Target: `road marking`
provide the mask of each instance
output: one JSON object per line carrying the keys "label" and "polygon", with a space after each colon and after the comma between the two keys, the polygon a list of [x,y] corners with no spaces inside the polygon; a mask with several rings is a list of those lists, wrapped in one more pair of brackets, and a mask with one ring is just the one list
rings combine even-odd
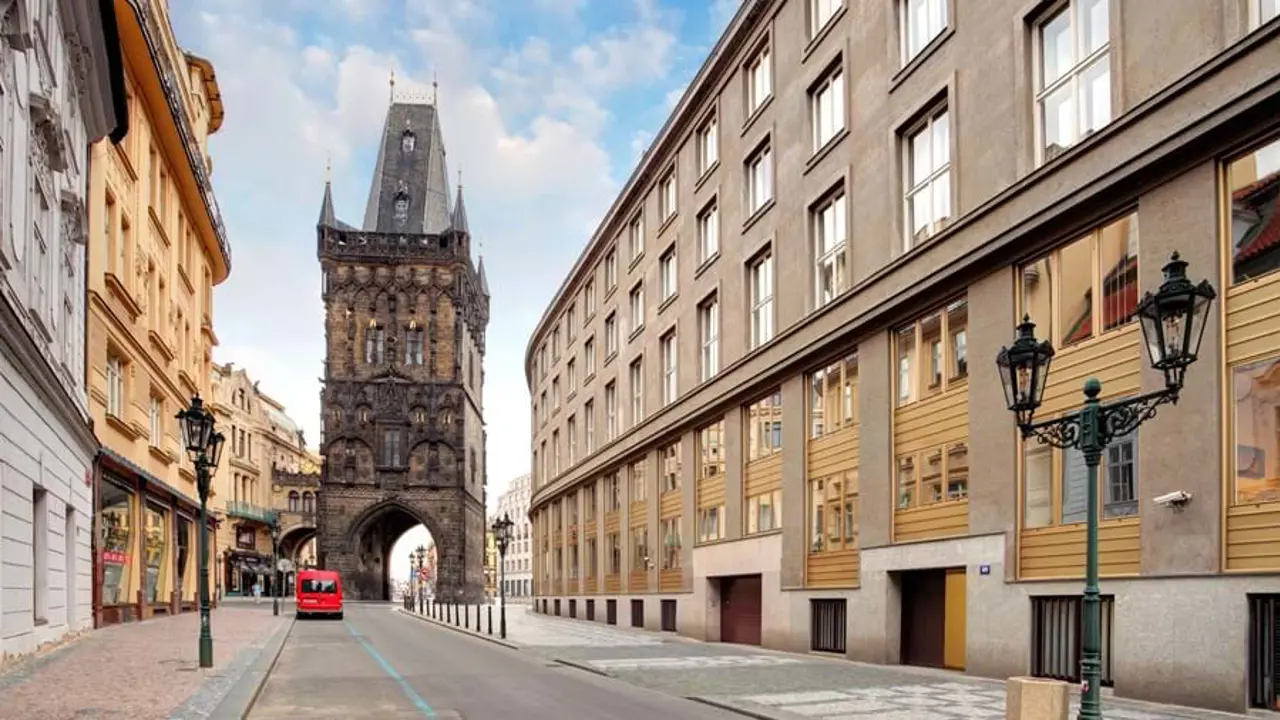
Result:
{"label": "road marking", "polygon": [[351,635],[357,639],[368,653],[377,661],[384,671],[398,683],[404,693],[425,717],[436,718],[437,714],[431,706],[420,696],[382,655],[366,640],[364,636],[348,623],[344,622]]}
{"label": "road marking", "polygon": [[586,661],[592,666],[604,670],[683,670],[786,665],[802,662],[798,659],[761,654],[752,655],[698,656],[646,658],[607,659]]}

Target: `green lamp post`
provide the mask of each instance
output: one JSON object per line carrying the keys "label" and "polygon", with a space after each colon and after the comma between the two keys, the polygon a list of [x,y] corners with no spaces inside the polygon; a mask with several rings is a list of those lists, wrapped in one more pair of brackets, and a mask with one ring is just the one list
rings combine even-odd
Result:
{"label": "green lamp post", "polygon": [[177,413],[176,418],[180,421],[184,446],[196,468],[197,486],[200,502],[200,527],[198,547],[200,562],[198,585],[200,605],[199,668],[213,668],[213,643],[210,624],[210,606],[208,568],[208,518],[207,503],[210,492],[212,474],[219,462],[225,437],[214,429],[215,422],[212,413],[204,408],[202,399],[196,394],[188,408]]}

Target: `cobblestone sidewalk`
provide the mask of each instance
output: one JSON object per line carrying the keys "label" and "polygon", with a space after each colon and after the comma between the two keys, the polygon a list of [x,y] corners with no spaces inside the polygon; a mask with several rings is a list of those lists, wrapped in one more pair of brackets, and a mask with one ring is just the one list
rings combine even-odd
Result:
{"label": "cobblestone sidewalk", "polygon": [[65,647],[17,665],[0,674],[0,720],[71,720],[77,718],[147,720],[207,717],[272,636],[292,619],[290,615],[273,616],[270,605],[225,607],[214,610],[211,618],[215,655],[215,668],[201,671],[198,667],[199,614],[193,613],[109,627],[91,632]]}

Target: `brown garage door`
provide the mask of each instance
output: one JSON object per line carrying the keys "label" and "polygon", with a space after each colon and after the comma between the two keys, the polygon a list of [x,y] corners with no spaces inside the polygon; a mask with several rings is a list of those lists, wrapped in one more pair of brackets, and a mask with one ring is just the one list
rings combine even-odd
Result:
{"label": "brown garage door", "polygon": [[721,578],[720,583],[721,605],[721,640],[725,642],[752,645],[761,645],[762,603],[761,575]]}

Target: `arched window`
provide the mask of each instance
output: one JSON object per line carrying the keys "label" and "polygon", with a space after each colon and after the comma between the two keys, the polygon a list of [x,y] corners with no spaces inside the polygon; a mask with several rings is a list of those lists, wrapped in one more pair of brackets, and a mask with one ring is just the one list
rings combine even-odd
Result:
{"label": "arched window", "polygon": [[366,332],[366,358],[365,362],[368,364],[383,364],[385,355],[385,330],[374,320],[370,320],[368,328]]}
{"label": "arched window", "polygon": [[303,493],[302,499],[303,513],[315,513],[315,497],[313,493],[309,491]]}
{"label": "arched window", "polygon": [[295,490],[289,492],[288,501],[288,507],[290,512],[299,512],[299,501],[300,497],[298,492]]}

